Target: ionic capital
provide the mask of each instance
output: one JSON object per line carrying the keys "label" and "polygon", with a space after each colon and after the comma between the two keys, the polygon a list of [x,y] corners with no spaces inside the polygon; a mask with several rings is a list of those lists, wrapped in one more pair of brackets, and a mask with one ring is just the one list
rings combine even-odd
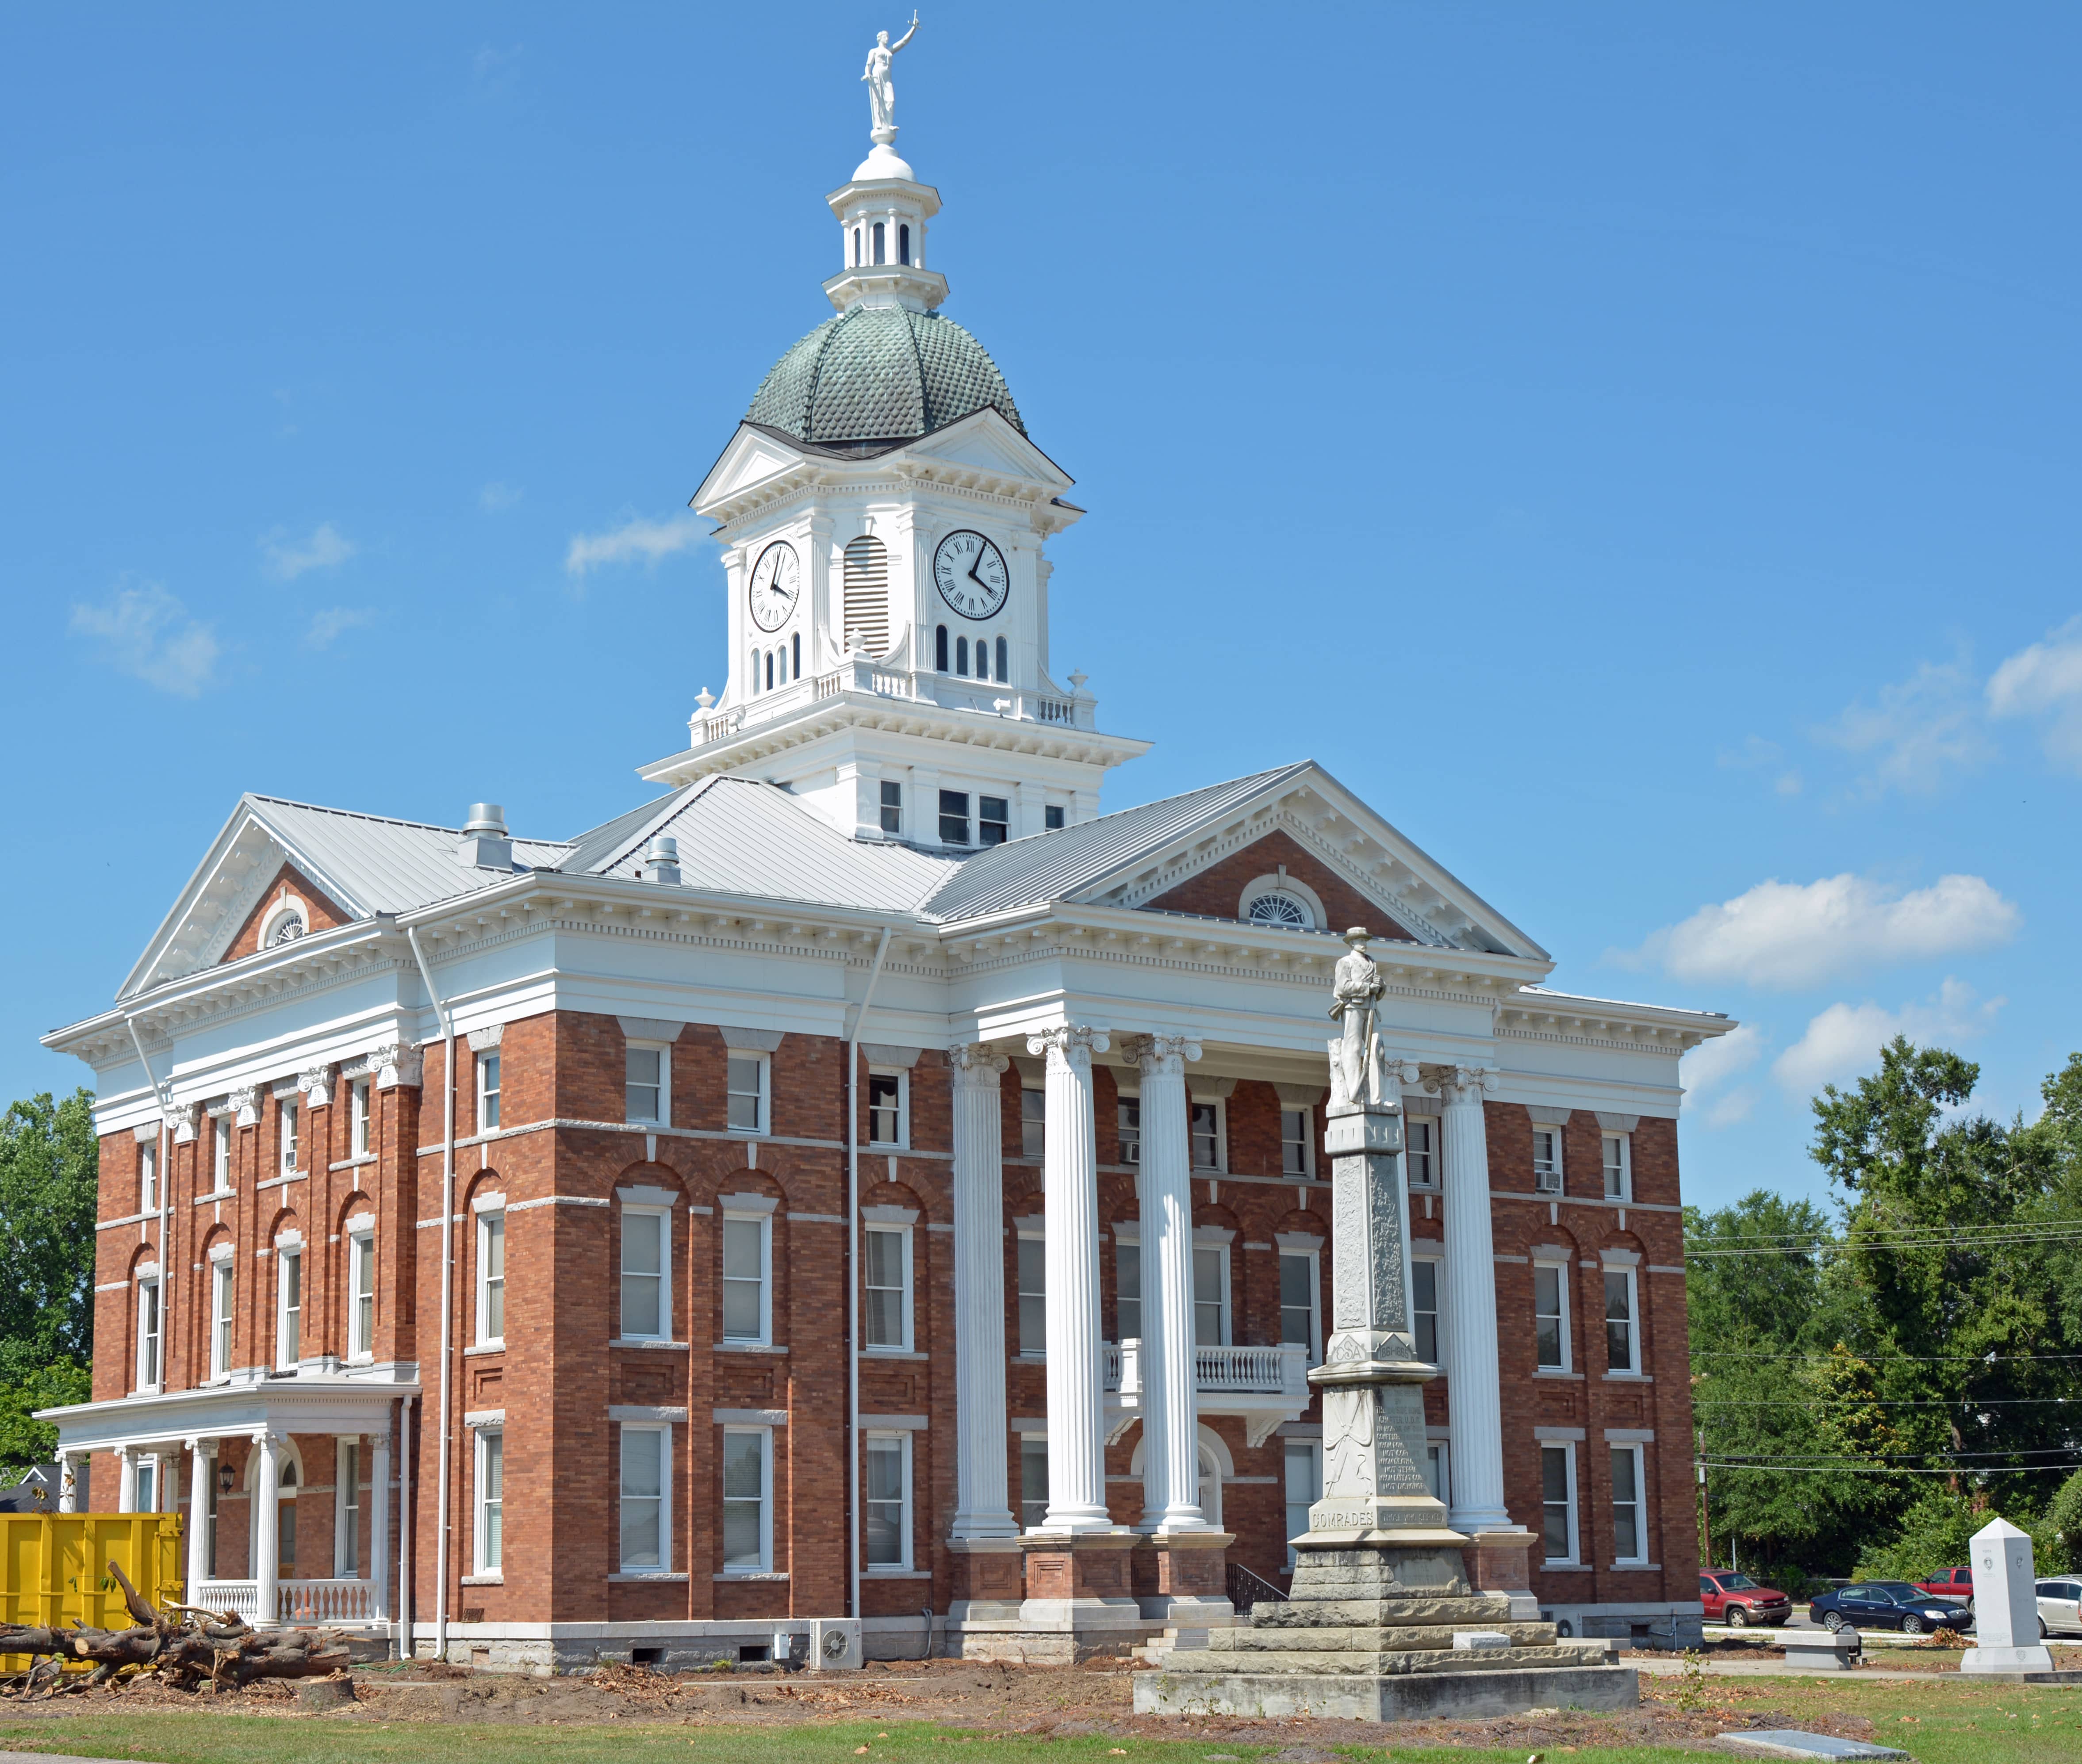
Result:
{"label": "ionic capital", "polygon": [[1140,1067],[1145,1077],[1182,1075],[1184,1061],[1198,1061],[1202,1056],[1201,1043],[1191,1035],[1154,1034],[1123,1038],[1122,1051]]}
{"label": "ionic capital", "polygon": [[1106,1051],[1111,1044],[1108,1031],[1085,1025],[1065,1024],[1048,1028],[1030,1035],[1026,1042],[1030,1055],[1047,1055],[1051,1071],[1058,1067],[1089,1071],[1092,1053]]}
{"label": "ionic capital", "polygon": [[984,1043],[958,1043],[948,1050],[946,1056],[955,1089],[997,1090],[999,1076],[1008,1069],[1010,1062],[1006,1057]]}
{"label": "ionic capital", "polygon": [[236,1123],[241,1127],[257,1126],[259,1122],[260,1092],[258,1085],[231,1089],[226,1097],[229,1109],[235,1112]]}
{"label": "ionic capital", "polygon": [[196,1104],[190,1103],[171,1105],[162,1107],[162,1118],[176,1145],[192,1143],[196,1135]]}
{"label": "ionic capital", "polygon": [[311,1107],[322,1107],[330,1105],[335,1067],[327,1063],[306,1067],[298,1074],[298,1088],[306,1096]]}
{"label": "ionic capital", "polygon": [[1457,1065],[1444,1069],[1443,1079],[1449,1102],[1479,1106],[1486,1093],[1495,1091],[1498,1084],[1498,1074],[1495,1067],[1469,1065]]}

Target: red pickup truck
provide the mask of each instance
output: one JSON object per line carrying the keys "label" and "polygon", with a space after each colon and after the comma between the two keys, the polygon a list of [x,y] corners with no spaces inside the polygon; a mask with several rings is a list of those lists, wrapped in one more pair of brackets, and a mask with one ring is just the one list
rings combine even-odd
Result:
{"label": "red pickup truck", "polygon": [[1919,1589],[1937,1597],[1952,1598],[1971,1606],[1973,1598],[1972,1575],[1970,1567],[1958,1567],[1943,1570],[1928,1580],[1915,1584]]}
{"label": "red pickup truck", "polygon": [[1781,1590],[1760,1585],[1745,1574],[1730,1570],[1709,1569],[1701,1572],[1699,1583],[1705,1621],[1740,1627],[1752,1624],[1776,1627],[1784,1625],[1791,1615],[1791,1601]]}

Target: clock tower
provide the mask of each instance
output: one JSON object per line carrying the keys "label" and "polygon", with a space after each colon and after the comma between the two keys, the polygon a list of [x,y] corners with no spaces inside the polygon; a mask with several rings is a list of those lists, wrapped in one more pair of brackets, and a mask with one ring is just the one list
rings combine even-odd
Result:
{"label": "clock tower", "polygon": [[641,768],[647,780],[677,786],[719,772],[754,777],[790,789],[850,837],[959,851],[1039,834],[1095,817],[1104,774],[1149,743],[1099,732],[1083,675],[1051,671],[1046,541],[1079,518],[1068,477],[1032,442],[1004,377],[975,336],[941,312],[948,284],[928,261],[927,234],[941,200],[892,149],[893,125],[878,125],[870,156],[827,200],[840,231],[841,267],[823,287],[836,313],[782,356],[689,506],[717,523],[727,586],[731,666],[720,700],[702,690],[685,749]]}

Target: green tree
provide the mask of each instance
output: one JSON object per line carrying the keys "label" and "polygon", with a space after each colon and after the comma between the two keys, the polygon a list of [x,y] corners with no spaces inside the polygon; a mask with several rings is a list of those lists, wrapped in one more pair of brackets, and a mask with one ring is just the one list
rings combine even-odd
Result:
{"label": "green tree", "polygon": [[59,1102],[48,1093],[12,1105],[0,1118],[0,1266],[6,1270],[0,1286],[0,1467],[17,1469],[47,1456],[55,1443],[54,1429],[28,1419],[32,1409],[85,1399],[91,1388],[98,1151],[90,1093],[82,1088]]}

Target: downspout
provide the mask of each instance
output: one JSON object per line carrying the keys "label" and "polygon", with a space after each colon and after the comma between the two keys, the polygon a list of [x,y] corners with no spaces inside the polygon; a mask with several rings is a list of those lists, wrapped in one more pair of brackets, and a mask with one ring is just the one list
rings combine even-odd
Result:
{"label": "downspout", "polygon": [[860,1431],[859,1422],[859,1285],[858,1052],[860,1034],[883,967],[891,933],[887,925],[883,926],[866,989],[847,1042],[848,1249],[848,1516],[849,1615],[861,1619]]}
{"label": "downspout", "polygon": [[449,1608],[448,1564],[449,1541],[452,1321],[453,1261],[453,1177],[455,1076],[455,1045],[452,1020],[442,1002],[414,926],[407,933],[444,1037],[444,1068],[440,1303],[436,1512],[436,1579],[434,1658],[446,1661]]}

